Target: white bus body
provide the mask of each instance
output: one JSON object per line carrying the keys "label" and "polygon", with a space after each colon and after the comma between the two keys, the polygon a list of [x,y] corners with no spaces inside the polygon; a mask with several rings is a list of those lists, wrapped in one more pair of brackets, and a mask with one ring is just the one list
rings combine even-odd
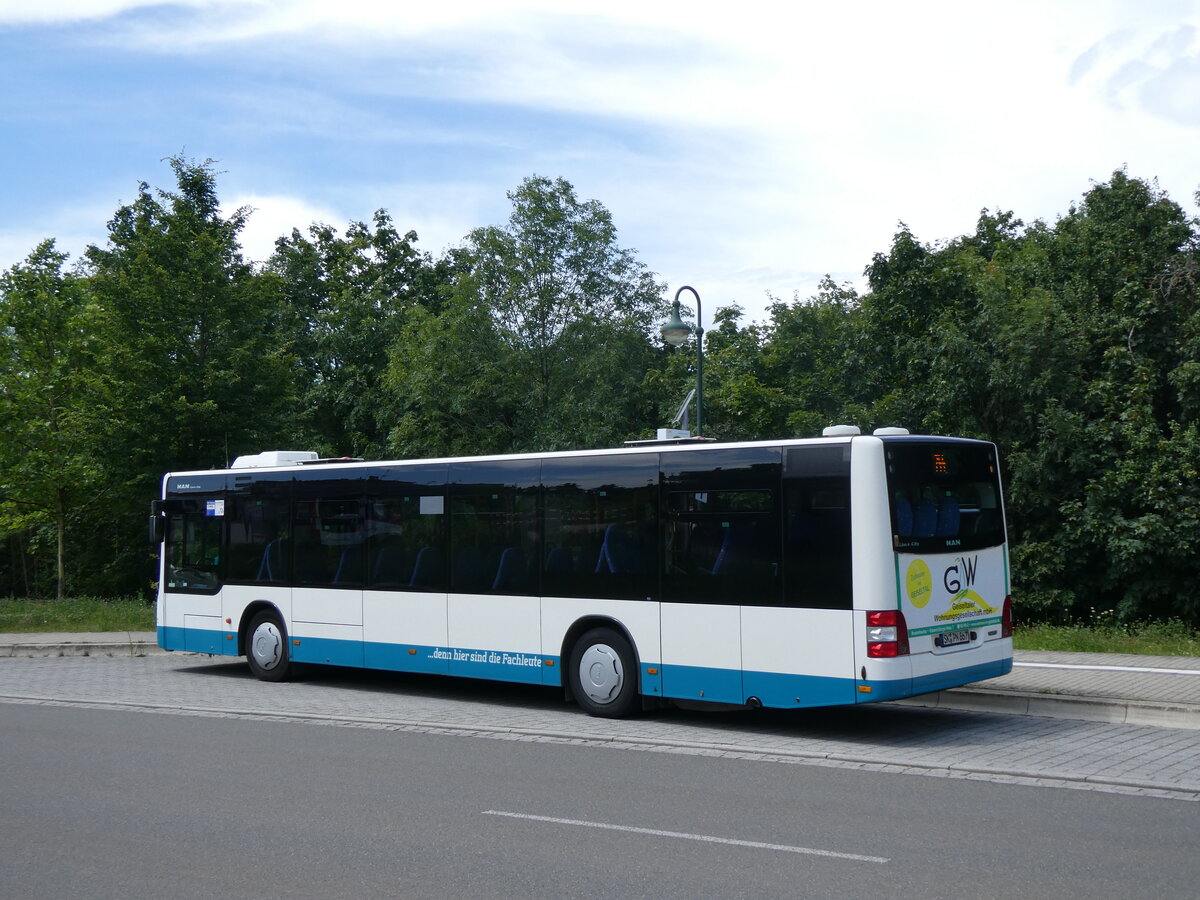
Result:
{"label": "white bus body", "polygon": [[808,440],[677,446],[437,460],[316,464],[311,460],[166,475],[154,513],[156,532],[164,537],[157,610],[158,644],[168,650],[247,657],[256,676],[283,678],[294,661],[560,685],[593,715],[624,715],[653,698],[793,708],[897,699],[1005,674],[1012,667],[1011,600],[998,467],[993,445],[947,437],[859,436]]}

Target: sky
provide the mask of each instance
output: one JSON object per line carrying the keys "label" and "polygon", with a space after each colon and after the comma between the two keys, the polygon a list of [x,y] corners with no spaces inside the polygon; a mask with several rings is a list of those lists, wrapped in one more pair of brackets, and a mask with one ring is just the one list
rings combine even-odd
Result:
{"label": "sky", "polygon": [[120,205],[135,200],[140,182],[170,190],[174,178],[164,158],[213,159],[223,209],[254,208],[242,242],[246,257],[265,261],[277,238],[320,221],[340,229],[386,208],[399,228],[418,232],[418,247],[438,256],[478,226],[505,224],[511,207],[506,195],[532,174],[568,179],[581,199],[598,199],[613,215],[619,240],[667,285],[668,300],[685,283],[701,294],[706,328],[717,308],[737,303],[751,320],[763,320],[770,301],[810,298],[824,276],[863,289],[863,270],[904,223],[922,243],[936,243],[972,232],[983,208],[1051,222],[1117,169],[1156,183],[1193,216],[1200,177],[1200,3],[1177,0],[1010,0],[1002,4],[869,0],[715,3],[644,0],[414,3],[365,0],[0,0],[0,270],[17,263],[48,236],[73,257],[106,239],[106,224]]}

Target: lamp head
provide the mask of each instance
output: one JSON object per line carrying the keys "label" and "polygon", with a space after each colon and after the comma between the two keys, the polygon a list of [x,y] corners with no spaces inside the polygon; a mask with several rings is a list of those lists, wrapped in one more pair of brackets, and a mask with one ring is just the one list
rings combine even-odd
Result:
{"label": "lamp head", "polygon": [[664,340],[673,346],[681,346],[692,332],[692,328],[687,323],[683,322],[680,316],[680,303],[677,298],[673,303],[670,319],[661,327],[660,332]]}

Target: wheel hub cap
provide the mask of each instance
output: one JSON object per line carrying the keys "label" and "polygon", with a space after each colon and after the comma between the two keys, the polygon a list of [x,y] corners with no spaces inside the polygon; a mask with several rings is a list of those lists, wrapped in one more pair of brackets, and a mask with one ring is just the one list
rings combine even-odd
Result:
{"label": "wheel hub cap", "polygon": [[251,642],[251,652],[255,661],[262,669],[267,670],[274,668],[280,661],[282,653],[282,635],[276,626],[271,623],[262,623],[254,632]]}
{"label": "wheel hub cap", "polygon": [[579,672],[581,687],[590,700],[599,704],[610,703],[620,692],[624,678],[623,667],[619,656],[611,647],[601,644],[589,646],[580,657]]}

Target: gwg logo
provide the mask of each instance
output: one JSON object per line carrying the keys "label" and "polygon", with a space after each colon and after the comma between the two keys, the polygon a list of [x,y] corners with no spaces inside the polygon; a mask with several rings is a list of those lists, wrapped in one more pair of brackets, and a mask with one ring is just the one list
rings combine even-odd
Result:
{"label": "gwg logo", "polygon": [[954,596],[964,590],[972,587],[975,581],[978,563],[978,555],[968,558],[957,558],[954,565],[948,566],[943,575],[943,583],[947,591]]}

